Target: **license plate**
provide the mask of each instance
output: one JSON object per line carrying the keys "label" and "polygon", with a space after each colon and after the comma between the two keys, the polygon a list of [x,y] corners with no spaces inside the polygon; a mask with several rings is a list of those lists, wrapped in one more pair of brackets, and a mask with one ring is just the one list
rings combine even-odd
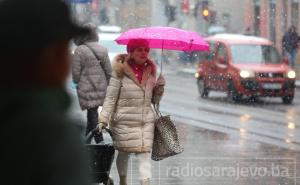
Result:
{"label": "license plate", "polygon": [[283,86],[279,83],[266,83],[262,84],[262,87],[265,89],[281,89],[282,87]]}

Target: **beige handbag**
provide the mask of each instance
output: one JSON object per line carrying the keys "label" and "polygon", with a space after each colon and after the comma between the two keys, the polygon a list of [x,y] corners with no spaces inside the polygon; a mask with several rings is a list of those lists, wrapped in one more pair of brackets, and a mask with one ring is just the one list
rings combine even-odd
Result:
{"label": "beige handbag", "polygon": [[183,152],[183,148],[180,142],[175,124],[172,121],[169,115],[163,116],[159,110],[158,106],[154,106],[155,110],[156,113],[158,118],[156,119],[155,124],[154,137],[152,151],[152,157],[151,155],[152,160],[157,161],[164,159],[168,157],[173,156],[179,154]]}

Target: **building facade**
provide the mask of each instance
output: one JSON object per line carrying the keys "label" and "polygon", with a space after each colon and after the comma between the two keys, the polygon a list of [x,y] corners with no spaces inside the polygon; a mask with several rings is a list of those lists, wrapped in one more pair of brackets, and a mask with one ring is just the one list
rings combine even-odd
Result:
{"label": "building facade", "polygon": [[209,3],[210,3],[210,7],[216,12],[216,24],[222,26],[226,28],[227,32],[234,33],[244,33],[245,30],[244,25],[244,18],[243,14],[244,14],[246,8],[244,0],[228,0],[224,1],[216,0],[210,0]]}
{"label": "building facade", "polygon": [[267,38],[274,42],[275,46],[281,51],[281,44],[282,37],[287,30],[292,25],[296,27],[298,32],[300,30],[300,26],[299,22],[300,18],[299,10],[300,6],[300,0],[245,0],[247,9],[246,9],[244,17],[244,23],[245,27],[250,27],[255,35]]}

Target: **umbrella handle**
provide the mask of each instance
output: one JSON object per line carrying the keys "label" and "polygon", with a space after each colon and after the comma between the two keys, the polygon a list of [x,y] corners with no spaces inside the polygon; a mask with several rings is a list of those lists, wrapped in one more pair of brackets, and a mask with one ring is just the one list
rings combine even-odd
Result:
{"label": "umbrella handle", "polygon": [[161,57],[160,68],[160,74],[162,74],[162,70],[163,56],[163,47],[162,49]]}
{"label": "umbrella handle", "polygon": [[162,49],[161,56],[160,69],[160,74],[162,74],[162,68],[163,58],[163,54],[164,48],[163,50],[164,46],[164,39],[162,42]]}

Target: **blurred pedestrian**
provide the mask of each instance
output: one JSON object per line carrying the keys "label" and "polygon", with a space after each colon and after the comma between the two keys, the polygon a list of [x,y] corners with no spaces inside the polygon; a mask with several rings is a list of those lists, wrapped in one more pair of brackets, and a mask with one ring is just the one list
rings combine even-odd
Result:
{"label": "blurred pedestrian", "polygon": [[186,66],[191,64],[192,62],[192,53],[190,52],[186,52],[184,51],[179,53],[179,59],[181,60],[179,60],[182,64],[186,65]]}
{"label": "blurred pedestrian", "polygon": [[253,33],[250,27],[246,27],[244,34],[245,35],[249,36],[253,35]]}
{"label": "blurred pedestrian", "polygon": [[[98,39],[97,29],[95,25],[91,23],[88,23],[84,26],[90,30],[90,34],[86,36],[78,37],[75,40],[75,44],[78,46],[75,51],[73,60],[72,73],[73,80],[77,85],[77,92],[79,100],[80,105],[82,110],[87,110],[87,123],[86,134],[95,129],[98,123],[98,107],[103,105],[104,99],[106,94],[106,90],[111,76],[111,64],[109,58],[107,49],[98,44],[99,37]],[[96,142],[100,142],[102,139],[100,132],[95,137]]]}
{"label": "blurred pedestrian", "polygon": [[298,47],[299,41],[299,37],[295,26],[291,26],[288,31],[288,32],[285,33],[282,39],[282,47],[284,55],[288,58],[289,64],[291,67],[295,67],[295,60],[296,54]]}
{"label": "blurred pedestrian", "polygon": [[0,95],[0,107],[1,121],[0,130],[1,152],[0,156],[1,172],[1,184],[12,185],[20,184],[25,185],[89,185],[88,164],[79,130],[67,115],[67,111],[71,100],[64,89],[69,70],[69,54],[68,50],[69,42],[73,36],[87,34],[87,30],[76,25],[71,21],[70,13],[66,4],[60,0],[1,0],[0,5],[0,60],[1,64],[0,73],[1,90]]}
{"label": "blurred pedestrian", "polygon": [[117,164],[117,168],[120,178],[120,185],[127,185],[127,172],[129,156],[133,153],[138,158],[139,179],[142,185],[149,185],[151,176],[151,153],[153,141],[155,114],[150,102],[158,104],[163,94],[165,82],[164,78],[160,75],[157,81],[156,78],[156,68],[155,63],[148,58],[149,51],[148,42],[142,39],[132,39],[127,46],[127,50],[128,54],[121,54],[115,57],[113,64],[113,71],[111,80],[107,92],[104,104],[99,119],[99,128],[109,125],[113,133],[113,139],[114,147],[119,151],[116,162]]}

